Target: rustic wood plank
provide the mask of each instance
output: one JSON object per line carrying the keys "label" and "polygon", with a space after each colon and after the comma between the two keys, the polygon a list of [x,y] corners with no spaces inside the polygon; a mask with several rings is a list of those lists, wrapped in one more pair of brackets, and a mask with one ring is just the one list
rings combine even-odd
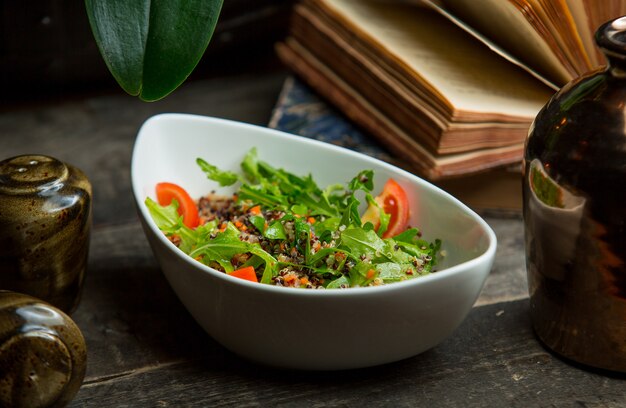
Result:
{"label": "rustic wood plank", "polygon": [[483,215],[485,219],[493,229],[496,235],[498,242],[494,264],[477,303],[479,305],[522,299],[528,297],[526,270],[525,265],[523,221],[520,214],[510,213],[512,214],[492,213]]}
{"label": "rustic wood plank", "polygon": [[260,367],[242,360],[226,351],[206,353],[206,349],[198,350],[195,359],[129,372],[119,377],[89,381],[84,385],[71,405],[84,407],[97,406],[236,406],[357,406],[365,403],[380,406],[403,406],[476,407],[509,406],[513,407],[544,406],[560,407],[571,406],[616,407],[626,403],[626,389],[623,377],[611,377],[570,365],[546,351],[534,337],[529,322],[527,300],[523,300],[475,308],[463,325],[447,340],[433,349],[414,358],[375,368],[338,372],[301,372],[283,371]]}
{"label": "rustic wood plank", "polygon": [[90,247],[89,262],[82,299],[78,309],[72,316],[84,335],[88,350],[87,379],[119,375],[125,372],[173,361],[192,358],[201,349],[215,349],[220,347],[195,322],[179,301],[159,269],[139,224],[135,223],[103,226],[94,230]]}

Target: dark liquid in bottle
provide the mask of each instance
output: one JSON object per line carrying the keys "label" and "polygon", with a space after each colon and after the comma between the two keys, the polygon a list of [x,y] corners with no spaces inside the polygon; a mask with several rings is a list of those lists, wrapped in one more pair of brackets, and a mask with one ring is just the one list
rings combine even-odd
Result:
{"label": "dark liquid in bottle", "polygon": [[626,372],[626,106],[626,80],[615,78],[607,72],[592,74],[564,88],[539,114],[527,142],[524,164],[524,207],[527,265],[533,324],[538,335],[545,344],[556,352],[576,361],[596,367]]}

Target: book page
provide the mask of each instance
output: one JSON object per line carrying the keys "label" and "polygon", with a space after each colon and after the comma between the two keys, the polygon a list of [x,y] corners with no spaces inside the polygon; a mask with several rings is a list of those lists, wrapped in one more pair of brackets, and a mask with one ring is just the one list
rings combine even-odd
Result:
{"label": "book page", "polygon": [[550,81],[563,85],[573,78],[572,74],[567,68],[564,62],[555,54],[556,44],[552,47],[546,42],[547,33],[539,34],[517,7],[508,0],[444,0],[445,7],[452,13],[505,49],[515,56],[547,77]]}
{"label": "book page", "polygon": [[512,63],[518,66],[554,90],[558,90],[560,87],[546,77],[544,73],[537,71],[536,67],[531,67],[528,63],[513,55],[510,51],[505,49],[483,34],[447,10],[444,5],[433,0],[404,0],[410,3],[429,7],[446,17],[447,19],[484,44],[491,50]]}
{"label": "book page", "polygon": [[593,28],[590,18],[585,9],[586,0],[566,0],[568,7],[575,22],[578,31],[587,54],[591,61],[592,65],[597,66],[603,65],[605,62],[598,49],[595,44],[594,37],[595,31],[597,27]]}
{"label": "book page", "polygon": [[555,39],[559,47],[557,51],[564,56],[567,63],[573,70],[576,77],[588,72],[593,68],[582,42],[575,22],[567,5],[566,0],[516,0],[521,6],[522,10],[532,10],[536,16],[540,19],[542,25],[548,30],[550,37]]}
{"label": "book page", "polygon": [[438,14],[428,9],[363,0],[320,0],[345,21],[356,34],[394,59],[410,73],[428,84],[456,109],[471,112],[502,113],[506,115],[533,118],[554,92],[524,71],[494,53],[487,47]]}

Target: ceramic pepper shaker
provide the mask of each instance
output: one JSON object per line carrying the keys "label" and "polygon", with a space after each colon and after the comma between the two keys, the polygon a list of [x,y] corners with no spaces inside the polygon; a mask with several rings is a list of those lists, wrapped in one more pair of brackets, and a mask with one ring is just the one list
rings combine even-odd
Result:
{"label": "ceramic pepper shaker", "polygon": [[17,408],[62,407],[68,404],[76,394],[82,384],[86,368],[86,347],[84,339],[76,324],[64,313],[51,305],[29,296],[9,291],[0,291],[0,406]]}
{"label": "ceramic pepper shaker", "polygon": [[626,372],[626,16],[601,26],[596,33],[596,42],[609,61],[607,67],[579,78],[562,88],[537,115],[526,143],[523,179],[525,236],[531,315],[536,334],[548,347],[566,358],[597,368]]}
{"label": "ceramic pepper shaker", "polygon": [[85,175],[78,169],[51,157],[39,155],[24,155],[0,161],[0,289],[10,290],[31,295],[49,303],[70,314],[79,302],[87,260],[91,222],[91,186]]}

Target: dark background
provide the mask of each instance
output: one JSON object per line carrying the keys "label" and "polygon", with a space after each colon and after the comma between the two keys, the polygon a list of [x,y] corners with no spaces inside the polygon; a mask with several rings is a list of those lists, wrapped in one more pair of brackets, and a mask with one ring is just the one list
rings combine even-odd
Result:
{"label": "dark background", "polygon": [[[2,90],[0,100],[0,108],[6,109],[20,102],[70,96],[79,93],[119,89],[101,58],[91,31],[83,0],[23,0],[19,1],[3,1],[0,6],[0,78]],[[225,0],[217,27],[207,51],[189,80],[248,71],[253,66],[260,70],[270,69],[280,65],[276,59],[273,50],[274,43],[285,34],[292,0]]]}

